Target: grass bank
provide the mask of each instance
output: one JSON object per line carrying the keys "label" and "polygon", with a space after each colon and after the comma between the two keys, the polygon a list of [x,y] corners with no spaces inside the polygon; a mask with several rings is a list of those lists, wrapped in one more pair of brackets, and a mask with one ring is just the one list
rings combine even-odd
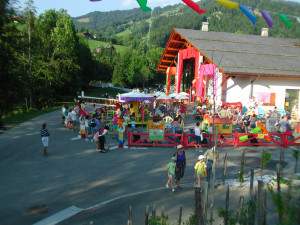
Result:
{"label": "grass bank", "polygon": [[[8,115],[0,119],[4,123],[5,129],[0,129],[0,134],[1,134],[6,131],[4,130],[10,129],[18,125],[38,116],[61,109],[64,104],[69,105],[71,105],[70,106],[74,104],[72,96],[65,96],[63,102],[57,102],[56,106],[51,107],[44,109],[31,109],[27,111],[22,107],[20,106],[17,107]],[[85,94],[86,96],[97,97],[101,97],[103,96],[101,95],[106,93],[114,98],[115,98],[118,93],[126,93],[125,91],[114,88],[93,88],[86,91],[85,90]]]}

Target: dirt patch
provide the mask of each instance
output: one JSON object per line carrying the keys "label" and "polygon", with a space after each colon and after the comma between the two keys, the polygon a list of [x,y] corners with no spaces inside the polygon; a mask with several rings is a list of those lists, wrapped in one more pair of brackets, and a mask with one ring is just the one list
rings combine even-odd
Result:
{"label": "dirt patch", "polygon": [[46,205],[35,205],[37,206],[33,206],[28,209],[28,213],[31,214],[36,214],[47,213],[49,211],[50,207]]}
{"label": "dirt patch", "polygon": [[77,20],[79,22],[90,22],[90,19],[88,18],[82,18]]}

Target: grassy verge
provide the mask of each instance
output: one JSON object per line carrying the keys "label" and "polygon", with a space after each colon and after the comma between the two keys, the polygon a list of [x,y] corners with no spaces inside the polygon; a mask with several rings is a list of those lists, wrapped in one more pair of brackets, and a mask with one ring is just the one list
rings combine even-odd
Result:
{"label": "grassy verge", "polygon": [[[35,109],[31,109],[28,111],[24,111],[23,107],[18,107],[7,116],[6,116],[0,120],[5,124],[5,129],[10,129],[18,125],[38,116],[61,109],[64,104],[68,105],[72,105],[74,104],[72,97],[68,96],[65,96],[63,102],[57,102],[57,106],[55,106],[44,109],[39,110]],[[90,89],[84,92],[86,96],[95,97],[101,97],[103,96],[101,95],[106,93],[114,98],[115,98],[118,93],[126,93],[125,91],[114,88],[97,88],[93,89]],[[0,129],[0,134],[2,134],[6,130]]]}
{"label": "grassy verge", "polygon": [[[9,115],[1,119],[5,126],[5,129],[10,129],[14,127],[31,119],[44,114],[55,111],[61,109],[62,105],[65,104],[71,104],[71,102],[67,102],[57,106],[46,108],[48,109],[43,109],[39,110],[35,109],[30,109],[29,111],[25,111],[21,108],[23,107],[18,107]],[[1,134],[6,130],[1,130],[0,129],[0,134]]]}

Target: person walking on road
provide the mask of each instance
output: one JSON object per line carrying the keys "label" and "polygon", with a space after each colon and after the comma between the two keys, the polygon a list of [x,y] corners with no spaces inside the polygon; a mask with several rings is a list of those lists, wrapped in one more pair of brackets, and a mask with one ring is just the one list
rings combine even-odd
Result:
{"label": "person walking on road", "polygon": [[194,168],[195,170],[194,174],[194,178],[198,178],[197,179],[194,183],[194,185],[196,185],[200,187],[201,185],[201,177],[205,178],[207,174],[206,170],[206,166],[207,167],[204,161],[205,157],[202,155],[201,154],[198,158],[198,162],[196,164]]}
{"label": "person walking on road", "polygon": [[47,156],[47,149],[49,140],[48,136],[49,138],[50,134],[46,128],[46,123],[43,123],[42,125],[42,129],[40,130],[41,134],[42,141],[43,145],[43,156]]}
{"label": "person walking on road", "polygon": [[174,188],[174,184],[175,172],[176,162],[177,158],[173,156],[170,163],[169,162],[167,166],[168,176],[168,180],[166,184],[166,188],[169,188],[169,184],[171,185],[172,191],[173,192],[175,192]]}
{"label": "person walking on road", "polygon": [[181,188],[180,185],[180,179],[183,178],[186,165],[186,155],[182,145],[178,145],[177,147],[177,151],[174,155],[176,158],[176,166],[175,170],[176,178],[175,183],[177,184],[177,188]]}
{"label": "person walking on road", "polygon": [[201,131],[200,124],[201,123],[197,122],[195,128],[194,127],[195,135],[195,148],[196,152],[198,151],[197,147],[199,146],[199,152],[202,152],[201,147],[202,149],[201,142]]}
{"label": "person walking on road", "polygon": [[219,155],[217,151],[215,151],[215,147],[210,148],[212,149],[207,150],[204,154],[204,156],[207,160],[207,170],[206,168],[207,173],[206,180],[208,184],[209,187],[210,185],[210,179],[212,172],[212,167],[214,158],[214,154],[215,152],[216,162],[217,167],[218,165],[218,159]]}

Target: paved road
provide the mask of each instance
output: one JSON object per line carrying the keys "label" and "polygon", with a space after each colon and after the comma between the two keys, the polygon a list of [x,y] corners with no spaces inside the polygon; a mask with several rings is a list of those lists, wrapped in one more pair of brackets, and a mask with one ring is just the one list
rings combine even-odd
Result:
{"label": "paved road", "polygon": [[[117,149],[106,154],[102,154],[95,151],[94,143],[71,139],[77,136],[76,132],[69,131],[62,127],[60,112],[56,111],[33,119],[6,132],[0,136],[0,178],[1,182],[0,191],[0,218],[1,224],[25,225],[37,223],[71,206],[75,206],[81,209],[88,209],[71,218],[65,220],[60,224],[87,224],[92,221],[96,224],[126,224],[128,217],[128,207],[132,205],[135,224],[142,224],[146,205],[156,204],[159,210],[163,205],[172,225],[178,219],[179,207],[183,204],[183,220],[185,222],[194,209],[193,168],[198,154],[192,148],[187,150],[187,166],[183,189],[172,193],[164,187],[167,178],[165,167],[175,150],[174,148],[122,149]],[[226,152],[230,154],[228,166],[228,178],[237,178],[241,153],[244,148],[238,149],[228,147],[220,149],[221,159]],[[50,132],[49,157],[45,158],[42,155],[42,146],[39,133],[41,122],[46,122]],[[257,168],[262,147],[248,148],[246,174],[249,174],[250,168]],[[285,156],[287,164],[285,168],[286,174],[292,174],[294,163],[291,150],[287,149]],[[279,149],[269,147],[273,160],[266,173],[270,173],[279,157]],[[224,189],[220,188],[216,192],[216,198],[222,204],[224,196]],[[42,209],[46,209],[44,213],[28,209],[38,206]],[[239,195],[233,194],[232,204],[237,204]],[[217,179],[221,179],[221,169],[220,166],[217,170]],[[106,202],[122,196],[119,200]],[[244,191],[236,189],[235,193]],[[190,120],[190,126],[195,122]]]}

